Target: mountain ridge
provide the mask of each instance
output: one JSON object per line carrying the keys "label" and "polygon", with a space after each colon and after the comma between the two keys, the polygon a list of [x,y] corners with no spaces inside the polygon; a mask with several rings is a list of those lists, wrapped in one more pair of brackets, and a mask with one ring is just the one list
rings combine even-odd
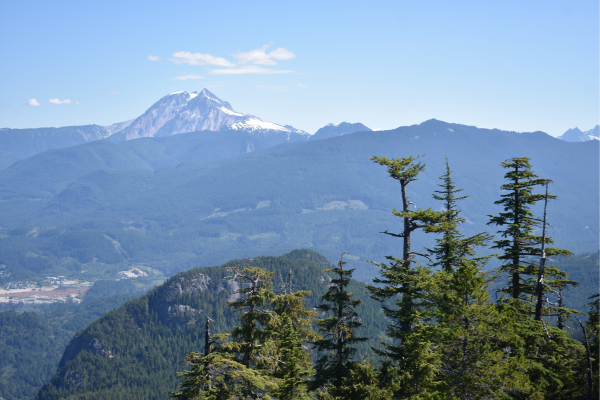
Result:
{"label": "mountain ridge", "polygon": [[596,125],[595,127],[587,131],[582,132],[579,128],[575,127],[568,130],[562,135],[556,138],[569,142],[582,142],[592,140],[600,140],[600,125]]}

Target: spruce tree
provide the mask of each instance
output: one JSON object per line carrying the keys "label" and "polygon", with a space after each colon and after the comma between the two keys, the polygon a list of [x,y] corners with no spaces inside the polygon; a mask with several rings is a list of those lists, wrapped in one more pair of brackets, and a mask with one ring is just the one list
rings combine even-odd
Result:
{"label": "spruce tree", "polygon": [[312,389],[322,388],[331,384],[332,388],[328,391],[335,394],[335,390],[343,385],[343,380],[354,363],[352,358],[356,351],[354,345],[368,339],[356,336],[356,329],[363,325],[355,309],[362,301],[352,299],[354,293],[348,293],[347,288],[350,282],[354,269],[344,270],[343,266],[347,263],[342,260],[344,253],[335,268],[323,270],[326,272],[331,272],[334,276],[329,285],[329,290],[321,297],[323,304],[318,306],[319,311],[330,316],[316,321],[319,329],[323,336],[323,339],[315,341],[315,345],[319,353],[325,353],[317,360],[315,378],[311,385]]}

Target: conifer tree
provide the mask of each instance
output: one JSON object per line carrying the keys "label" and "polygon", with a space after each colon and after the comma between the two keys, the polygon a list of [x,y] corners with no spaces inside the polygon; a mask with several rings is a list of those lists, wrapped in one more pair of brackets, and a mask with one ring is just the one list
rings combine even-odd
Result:
{"label": "conifer tree", "polygon": [[278,389],[278,379],[272,376],[272,366],[277,362],[273,356],[276,346],[275,333],[268,325],[276,315],[270,308],[270,300],[276,296],[270,288],[273,274],[257,267],[249,267],[242,270],[236,267],[229,269],[231,281],[240,281],[241,287],[238,291],[240,298],[227,304],[234,309],[241,312],[239,317],[240,325],[234,328],[231,334],[218,334],[211,340],[210,353],[202,357],[198,352],[188,354],[187,360],[192,366],[191,370],[177,374],[181,377],[180,391],[172,394],[173,397],[183,399],[230,399],[236,396],[249,399],[270,398],[270,393]]}
{"label": "conifer tree", "polygon": [[[249,368],[236,360],[236,353],[229,351],[224,347],[218,347],[218,349],[203,357],[199,352],[189,353],[186,357],[186,363],[191,366],[190,370],[178,373],[180,380],[179,391],[170,394],[173,398],[185,400],[197,399],[212,400],[229,400],[236,397],[255,399],[260,398],[271,399],[268,393],[277,390],[278,386],[274,379],[261,371]],[[222,344],[227,344],[228,334],[215,335],[215,342]]]}
{"label": "conifer tree", "polygon": [[240,353],[240,362],[249,367],[260,369],[265,367],[263,357],[268,350],[265,345],[275,336],[273,330],[268,329],[268,325],[275,316],[274,312],[269,309],[270,301],[276,294],[270,289],[273,273],[254,267],[248,267],[241,271],[237,268],[229,268],[232,275],[228,278],[232,281],[240,280],[239,298],[227,304],[233,309],[241,312],[239,319],[241,324],[233,329],[231,336],[233,341],[237,344],[236,352]]}
{"label": "conifer tree", "polygon": [[356,336],[356,329],[362,325],[355,308],[362,303],[358,300],[352,300],[353,293],[348,293],[347,288],[350,282],[354,269],[344,270],[343,253],[336,267],[323,272],[332,272],[334,276],[329,285],[329,289],[321,298],[324,303],[317,307],[323,314],[334,314],[317,322],[320,331],[323,335],[323,339],[318,340],[314,343],[319,353],[326,353],[317,360],[315,377],[312,383],[312,389],[325,387],[329,384],[333,385],[330,392],[335,394],[335,390],[343,385],[343,380],[354,363],[352,357],[356,351],[353,345],[368,339]]}
{"label": "conifer tree", "polygon": [[436,274],[438,289],[430,292],[436,304],[435,310],[436,324],[431,326],[427,338],[434,343],[440,356],[439,374],[442,385],[438,384],[432,388],[449,398],[472,399],[499,398],[528,395],[534,392],[527,373],[531,363],[520,353],[513,351],[524,344],[515,325],[519,322],[512,313],[501,313],[489,299],[488,289],[489,283],[479,266],[463,258],[462,264],[452,273],[442,271]]}
{"label": "conifer tree", "polygon": [[[388,263],[372,263],[380,268],[381,278],[373,279],[374,285],[366,285],[371,297],[382,302],[394,298],[397,308],[393,309],[384,304],[383,313],[393,321],[387,330],[388,335],[395,340],[403,341],[409,335],[413,325],[417,320],[419,297],[419,282],[415,278],[415,270],[413,266],[416,255],[429,257],[427,255],[413,251],[411,240],[413,232],[418,229],[422,229],[427,232],[433,231],[435,226],[442,221],[444,213],[434,211],[430,208],[411,210],[406,186],[417,179],[418,174],[425,170],[425,164],[416,161],[419,157],[411,157],[389,159],[382,157],[373,156],[372,160],[376,163],[387,167],[387,171],[393,179],[399,182],[401,188],[402,204],[402,211],[392,210],[394,215],[402,218],[403,226],[403,231],[398,234],[386,231],[382,233],[403,239],[403,245],[402,258],[387,257]],[[403,357],[401,343],[383,343],[386,349],[382,353],[397,361]]]}
{"label": "conifer tree", "polygon": [[[575,398],[579,396],[581,386],[581,375],[576,372],[580,365],[584,348],[576,341],[569,338],[567,332],[553,327],[545,322],[544,317],[553,316],[558,317],[558,325],[563,329],[566,316],[576,311],[565,308],[563,293],[564,287],[577,284],[567,279],[566,273],[553,266],[545,266],[546,257],[557,255],[570,256],[570,251],[546,246],[553,243],[553,239],[546,235],[547,218],[539,219],[534,217],[531,207],[541,200],[556,199],[552,194],[533,194],[535,186],[547,186],[552,180],[539,178],[532,172],[528,157],[508,159],[500,165],[509,170],[505,175],[506,183],[500,187],[506,192],[495,204],[503,205],[504,211],[495,216],[490,216],[489,224],[505,228],[499,232],[503,239],[494,241],[494,247],[503,251],[498,257],[504,263],[499,272],[509,273],[508,286],[501,291],[510,295],[511,300],[499,305],[500,311],[506,315],[513,314],[518,316],[514,324],[521,342],[511,344],[511,348],[521,348],[531,367],[527,373],[535,392],[547,399]],[[551,303],[549,298],[551,293],[559,294],[557,303]],[[542,227],[542,236],[534,234],[536,227]],[[538,258],[541,261],[539,265],[535,262]],[[543,302],[549,305],[541,307]]]}
{"label": "conifer tree", "polygon": [[[489,225],[501,226],[503,230],[498,231],[502,238],[494,241],[492,248],[496,248],[504,252],[497,257],[504,263],[499,271],[509,273],[508,287],[502,290],[514,299],[529,300],[535,291],[536,283],[526,277],[531,276],[537,276],[538,268],[532,261],[528,261],[528,257],[538,257],[542,255],[541,245],[542,237],[534,234],[536,227],[540,226],[540,220],[535,218],[531,210],[531,206],[546,198],[553,199],[557,196],[533,193],[534,187],[545,185],[552,180],[546,179],[540,179],[531,169],[528,157],[511,158],[500,165],[509,170],[505,175],[506,182],[500,188],[507,193],[501,195],[501,199],[494,203],[503,206],[504,211],[495,216],[490,215]],[[570,251],[548,247],[544,250],[547,256],[558,255],[571,255]],[[551,237],[544,237],[544,245],[554,243]]]}
{"label": "conifer tree", "polygon": [[353,364],[349,370],[349,373],[344,377],[343,384],[335,390],[335,395],[328,392],[322,391],[316,393],[316,400],[388,400],[394,398],[393,391],[393,387],[384,383],[381,378],[388,372],[382,370],[378,371],[373,364],[365,360],[361,362]]}
{"label": "conifer tree", "polygon": [[461,211],[457,206],[457,202],[466,198],[469,196],[458,196],[456,195],[464,189],[457,189],[454,181],[451,175],[448,159],[446,157],[446,172],[439,178],[442,182],[439,186],[441,190],[436,190],[433,194],[434,199],[438,200],[443,202],[445,211],[441,219],[440,223],[429,228],[430,232],[440,233],[443,235],[436,240],[436,246],[428,250],[435,259],[430,265],[434,267],[440,267],[447,272],[451,272],[463,265],[464,259],[468,257],[471,264],[481,267],[486,263],[490,256],[475,257],[475,248],[485,246],[493,236],[487,233],[480,233],[466,238],[460,231],[458,227],[467,220],[459,215]]}
{"label": "conifer tree", "polygon": [[306,392],[306,388],[308,381],[308,377],[312,371],[306,367],[305,361],[308,355],[307,351],[303,348],[300,337],[295,330],[290,317],[286,316],[284,320],[283,330],[279,339],[279,344],[278,348],[279,354],[279,367],[274,376],[279,379],[279,388],[273,395],[280,400],[299,400],[308,399]]}

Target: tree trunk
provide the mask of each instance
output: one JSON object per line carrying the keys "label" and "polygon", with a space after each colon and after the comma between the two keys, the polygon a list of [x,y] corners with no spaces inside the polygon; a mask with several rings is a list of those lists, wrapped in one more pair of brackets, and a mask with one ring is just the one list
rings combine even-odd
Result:
{"label": "tree trunk", "polygon": [[537,299],[535,315],[535,320],[541,320],[542,316],[543,305],[544,283],[544,274],[546,258],[545,248],[546,226],[547,209],[548,195],[548,184],[546,181],[546,192],[544,210],[543,221],[542,240],[542,244],[540,264],[536,292],[537,290]]}
{"label": "tree trunk", "polygon": [[[404,217],[403,246],[403,254],[404,266],[407,270],[411,269],[412,256],[411,251],[411,232],[410,225],[411,221],[409,217]],[[408,313],[412,308],[412,299],[410,295],[410,286],[405,283],[402,300],[404,308]],[[407,182],[404,180],[400,181],[401,186],[403,210],[406,214],[409,210],[409,200],[406,191]],[[403,320],[401,323],[401,331],[408,332],[412,330],[412,325],[410,321]]]}
{"label": "tree trunk", "polygon": [[[520,275],[518,269],[519,264],[520,266],[520,251],[518,239],[517,237],[520,231],[518,227],[519,221],[519,217],[518,210],[520,209],[519,202],[519,191],[517,187],[515,190],[515,208],[513,220],[514,225],[516,230],[513,237],[513,265],[517,268],[513,270],[513,284],[512,297],[515,299],[519,298],[520,292]],[[518,165],[515,169],[516,176],[518,174]],[[518,183],[518,176],[514,182],[516,186]]]}
{"label": "tree trunk", "polygon": [[592,400],[593,398],[592,389],[593,391],[593,379],[592,360],[592,356],[590,348],[589,339],[586,329],[584,325],[579,319],[580,318],[575,317],[578,321],[583,330],[584,336],[585,348],[586,346],[587,360],[588,367],[587,370],[587,399]]}

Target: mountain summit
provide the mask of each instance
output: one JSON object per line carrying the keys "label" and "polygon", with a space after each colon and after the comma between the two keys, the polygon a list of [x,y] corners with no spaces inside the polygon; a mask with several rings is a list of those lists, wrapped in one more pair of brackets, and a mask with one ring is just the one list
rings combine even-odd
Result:
{"label": "mountain summit", "polygon": [[170,136],[181,133],[209,130],[211,131],[230,130],[244,131],[249,133],[269,136],[276,135],[287,135],[287,141],[297,141],[306,140],[310,135],[306,132],[299,130],[287,125],[282,125],[265,121],[255,116],[234,111],[229,103],[220,99],[205,88],[199,94],[195,92],[189,93],[185,91],[174,92],[162,98],[154,104],[142,115],[119,130],[114,131],[110,139],[119,142],[144,137]]}
{"label": "mountain summit", "polygon": [[316,140],[325,139],[361,131],[373,131],[361,123],[353,123],[343,122],[339,124],[335,124],[331,123],[319,129],[314,135],[310,137],[310,140]]}
{"label": "mountain summit", "polygon": [[562,135],[557,138],[569,142],[582,142],[592,140],[600,140],[600,126],[596,125],[594,128],[587,131],[582,132],[579,128],[576,127],[568,130]]}

